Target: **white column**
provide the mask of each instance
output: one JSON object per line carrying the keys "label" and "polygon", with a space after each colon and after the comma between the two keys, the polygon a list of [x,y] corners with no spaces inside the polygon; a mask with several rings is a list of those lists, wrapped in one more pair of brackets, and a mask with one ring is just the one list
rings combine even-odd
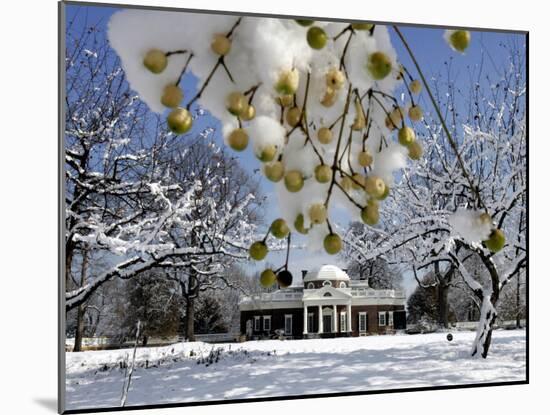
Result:
{"label": "white column", "polygon": [[338,332],[338,321],[337,306],[335,305],[333,305],[333,321],[334,319],[333,328],[333,332]]}
{"label": "white column", "polygon": [[351,304],[350,302],[347,306],[347,331],[350,332],[352,331],[352,327],[351,324],[352,323],[351,316]]}
{"label": "white column", "polygon": [[308,330],[307,326],[308,320],[307,305],[304,304],[303,311],[304,315],[303,319],[304,323],[303,334],[306,335],[308,334]]}
{"label": "white column", "polygon": [[322,307],[320,304],[318,307],[319,319],[318,317],[319,327],[318,333],[323,333],[323,322]]}

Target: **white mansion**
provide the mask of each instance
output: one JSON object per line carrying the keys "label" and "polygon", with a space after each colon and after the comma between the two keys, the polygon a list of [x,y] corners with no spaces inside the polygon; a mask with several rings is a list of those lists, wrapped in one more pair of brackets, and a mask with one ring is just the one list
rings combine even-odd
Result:
{"label": "white mansion", "polygon": [[276,329],[284,331],[285,337],[292,338],[351,336],[374,334],[392,333],[399,329],[405,329],[405,295],[403,291],[393,290],[376,290],[369,287],[367,280],[351,280],[345,271],[333,265],[325,265],[315,271],[303,271],[303,285],[293,286],[268,293],[242,298],[240,304],[240,332],[250,338],[263,338],[272,336]]}

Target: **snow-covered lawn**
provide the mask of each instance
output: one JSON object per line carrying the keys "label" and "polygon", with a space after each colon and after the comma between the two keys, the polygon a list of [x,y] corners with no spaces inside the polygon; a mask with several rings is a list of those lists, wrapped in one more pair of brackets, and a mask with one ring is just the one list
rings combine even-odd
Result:
{"label": "snow-covered lawn", "polygon": [[[524,330],[494,331],[490,355],[486,360],[470,358],[468,354],[475,332],[455,332],[453,342],[447,342],[445,333],[309,340],[281,341],[276,340],[214,345],[199,342],[178,344],[164,347],[138,349],[135,369],[126,406],[197,401],[372,390],[526,380],[526,346]],[[118,365],[131,350],[67,353],[67,409],[119,406],[125,371]],[[214,349],[223,348],[218,362],[209,365],[199,362]],[[149,368],[144,368],[147,360]]]}

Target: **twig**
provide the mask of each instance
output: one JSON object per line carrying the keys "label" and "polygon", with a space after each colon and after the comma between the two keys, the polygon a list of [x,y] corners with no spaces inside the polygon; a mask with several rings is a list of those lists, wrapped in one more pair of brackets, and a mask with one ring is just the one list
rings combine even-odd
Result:
{"label": "twig", "polygon": [[427,91],[430,99],[440,121],[446,137],[451,147],[457,158],[460,167],[464,176],[468,182],[474,195],[474,199],[477,199],[479,206],[483,207],[487,213],[487,208],[483,202],[478,189],[474,184],[466,168],[459,151],[456,143],[452,137],[444,119],[432,93],[428,83],[410,47],[399,29],[396,25],[392,26],[405,47],[418,72]]}
{"label": "twig", "polygon": [[124,407],[126,402],[128,393],[130,387],[134,366],[135,364],[136,352],[139,339],[141,325],[141,321],[138,319],[136,333],[136,337],[134,347],[132,361],[128,374],[128,379],[123,390],[120,407]]}

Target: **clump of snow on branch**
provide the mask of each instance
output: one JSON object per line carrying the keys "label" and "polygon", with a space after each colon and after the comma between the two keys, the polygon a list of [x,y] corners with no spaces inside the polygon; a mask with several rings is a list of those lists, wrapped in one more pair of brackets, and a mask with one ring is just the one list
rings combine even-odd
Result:
{"label": "clump of snow on branch", "polygon": [[286,131],[283,126],[270,117],[264,116],[263,115],[253,119],[250,123],[248,130],[253,140],[254,152],[258,157],[264,149],[270,146],[274,146],[278,151],[278,152],[282,150],[285,144],[285,135]]}
{"label": "clump of snow on branch", "polygon": [[461,236],[464,240],[470,243],[479,243],[489,237],[491,230],[491,221],[486,221],[482,220],[482,211],[463,209],[458,209],[455,213],[450,215],[448,220],[454,232]]}

